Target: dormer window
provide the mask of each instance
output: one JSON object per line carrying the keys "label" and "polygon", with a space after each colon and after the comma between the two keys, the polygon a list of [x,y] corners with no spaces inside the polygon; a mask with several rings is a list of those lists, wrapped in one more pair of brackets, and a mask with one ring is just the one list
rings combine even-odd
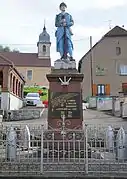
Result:
{"label": "dormer window", "polygon": [[43,45],[43,51],[45,54],[46,50],[46,45]]}

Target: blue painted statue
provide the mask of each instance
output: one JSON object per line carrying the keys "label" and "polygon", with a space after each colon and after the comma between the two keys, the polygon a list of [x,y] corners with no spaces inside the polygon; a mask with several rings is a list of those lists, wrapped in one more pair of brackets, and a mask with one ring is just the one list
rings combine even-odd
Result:
{"label": "blue painted statue", "polygon": [[62,12],[57,15],[56,14],[55,25],[57,28],[55,35],[56,36],[56,40],[57,52],[59,52],[61,57],[61,59],[67,59],[68,57],[67,55],[69,54],[70,61],[73,61],[73,44],[71,38],[71,37],[73,34],[71,28],[72,25],[73,27],[74,22],[71,15],[69,13],[65,12],[65,10],[67,7],[68,6],[64,3],[61,3],[59,7],[61,11]]}

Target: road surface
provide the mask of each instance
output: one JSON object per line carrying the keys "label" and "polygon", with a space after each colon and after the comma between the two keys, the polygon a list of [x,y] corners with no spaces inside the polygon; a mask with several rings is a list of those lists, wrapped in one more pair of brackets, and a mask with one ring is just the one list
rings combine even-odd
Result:
{"label": "road surface", "polygon": [[88,124],[89,125],[104,125],[108,126],[106,125],[119,126],[117,127],[123,126],[127,128],[127,119],[123,119],[119,117],[112,116],[104,113],[104,112],[93,110],[88,109],[84,111],[84,123]]}
{"label": "road surface", "polygon": [[[86,109],[88,110],[84,110],[83,113],[84,119],[83,123],[90,125],[104,125],[108,126],[106,125],[119,126],[117,127],[124,126],[126,129],[127,127],[127,120],[125,119],[120,118],[105,114],[104,112],[100,112],[95,110]],[[47,128],[47,109],[45,109],[41,118],[39,119],[28,120],[20,121],[4,122],[3,121],[3,125],[10,125],[12,124],[17,125],[22,124],[20,125],[24,124],[24,125],[28,124],[33,126],[44,125],[44,128]]]}

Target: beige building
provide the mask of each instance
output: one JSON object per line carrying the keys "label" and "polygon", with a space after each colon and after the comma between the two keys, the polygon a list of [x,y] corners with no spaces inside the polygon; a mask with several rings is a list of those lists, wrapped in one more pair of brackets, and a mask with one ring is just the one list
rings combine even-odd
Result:
{"label": "beige building", "polygon": [[38,53],[27,53],[9,52],[4,52],[0,53],[1,54],[6,58],[10,60],[14,65],[20,74],[22,74],[26,82],[25,85],[39,85],[47,87],[49,86],[46,76],[47,73],[50,73],[51,69],[50,49],[51,44],[50,39],[50,37],[46,30],[45,26],[43,29],[43,31],[39,36],[39,40],[37,44],[38,49]]}
{"label": "beige building", "polygon": [[101,40],[94,45],[81,59],[78,66],[79,72],[83,73],[84,75],[84,79],[82,85],[83,99],[85,99],[90,96],[111,95],[118,95],[120,91],[121,92],[127,93],[127,31],[124,29],[118,26],[116,26],[101,38]]}

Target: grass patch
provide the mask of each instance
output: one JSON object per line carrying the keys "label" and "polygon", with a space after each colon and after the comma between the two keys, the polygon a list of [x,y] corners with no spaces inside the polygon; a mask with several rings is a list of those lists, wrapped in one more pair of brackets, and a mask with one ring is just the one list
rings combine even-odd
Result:
{"label": "grass patch", "polygon": [[40,86],[25,86],[24,89],[24,98],[27,94],[28,93],[39,93],[42,101],[47,100],[48,100],[48,89],[46,87]]}

